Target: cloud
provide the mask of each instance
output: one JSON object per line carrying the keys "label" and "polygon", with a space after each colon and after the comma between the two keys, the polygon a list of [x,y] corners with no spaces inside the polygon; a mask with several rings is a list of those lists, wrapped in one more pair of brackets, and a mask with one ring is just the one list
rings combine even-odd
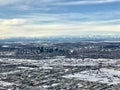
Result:
{"label": "cloud", "polygon": [[[33,23],[32,22],[27,24],[24,24],[20,26],[16,26],[15,23],[13,26],[9,24],[0,24],[0,31],[1,33],[0,38],[4,38],[17,37],[42,37],[53,36],[70,35],[76,36],[76,35],[80,36],[79,35],[92,32],[102,32],[102,33],[106,32],[110,33],[108,32],[118,32],[119,34],[120,30],[119,32],[120,28],[120,27],[119,23],[118,25],[114,24],[115,25],[103,24],[104,23],[108,22],[106,21],[91,21],[89,22],[74,22],[68,23],[70,22],[66,23],[67,22],[63,23],[50,23],[46,24],[45,22],[45,24]],[[113,21],[111,20],[110,22],[116,22],[117,20],[115,21],[114,19]],[[28,20],[27,22],[30,20],[26,19]]]}
{"label": "cloud", "polygon": [[56,5],[78,5],[91,4],[96,4],[109,3],[116,2],[120,2],[120,0],[73,0],[75,1],[71,0],[73,1],[70,1],[66,2],[68,1],[62,2],[57,2]]}
{"label": "cloud", "polygon": [[21,2],[20,0],[0,0],[0,4],[1,6],[13,4]]}
{"label": "cloud", "polygon": [[38,5],[42,6],[43,5],[47,5],[52,4],[56,2],[59,2],[61,0],[0,0],[0,4],[1,6],[8,5],[15,5],[13,6],[17,5],[17,6],[21,5],[19,6],[24,5],[32,5],[30,6],[34,5]]}
{"label": "cloud", "polygon": [[1,19],[0,21],[0,25],[8,26],[12,26],[15,25],[13,26],[23,25],[27,23],[25,19]]}
{"label": "cloud", "polygon": [[109,12],[103,13],[105,12],[90,13],[57,13],[59,14],[51,13],[53,14],[47,13],[37,13],[26,15],[21,18],[23,18],[28,20],[28,22],[40,24],[45,24],[54,23],[52,24],[57,23],[84,23],[95,22],[97,24],[108,24],[112,23],[110,24],[114,23],[112,24],[116,23],[120,24],[119,20],[120,22],[119,16],[120,18],[120,13],[117,11],[113,12]]}
{"label": "cloud", "polygon": [[0,0],[0,6],[12,5],[9,7],[13,6],[12,7],[16,6],[14,7],[26,9],[27,8],[28,10],[28,6],[30,9],[30,7],[35,9],[36,8],[44,8],[49,6],[49,7],[53,6],[62,5],[79,5],[90,4],[94,4],[109,3],[116,2],[120,2],[120,0],[68,0],[70,1],[64,0]]}
{"label": "cloud", "polygon": [[[105,12],[104,10],[100,12],[96,11],[91,12],[87,12],[88,10],[84,12],[82,12],[82,10],[79,10],[79,12],[75,10],[71,10],[71,8],[67,7],[66,6],[69,5],[78,5],[95,4],[108,3],[115,2],[119,2],[120,0],[68,0],[70,1],[66,0],[0,0],[0,7],[4,7],[3,6],[6,8],[3,10],[1,10],[1,12],[0,16],[4,16],[4,18],[0,17],[0,38],[19,37],[35,37],[52,36],[69,35],[81,35],[81,33],[98,32],[112,32],[112,31],[116,32],[120,32],[120,12],[116,10],[116,12],[111,10],[109,12],[109,10]],[[72,6],[72,9],[79,9],[75,7],[73,6]],[[63,9],[61,10],[66,10],[68,11],[60,11],[61,7]],[[84,6],[87,8],[90,8],[88,7]],[[92,8],[97,8],[95,7],[94,7]],[[61,5],[66,5],[64,6]],[[83,10],[84,11],[84,7]]]}
{"label": "cloud", "polygon": [[60,14],[62,13],[57,14],[43,13],[38,14],[36,13],[23,16],[19,18],[4,19],[0,19],[0,38],[18,37],[40,37],[53,36],[70,35],[81,35],[82,33],[99,32],[103,32],[101,33],[108,32],[118,32],[119,34],[120,26],[120,19],[116,18],[116,17],[120,15],[120,13],[118,12],[114,12],[110,13],[110,12],[103,13],[105,12],[99,12],[95,13],[91,13],[87,14],[81,13],[66,13]]}

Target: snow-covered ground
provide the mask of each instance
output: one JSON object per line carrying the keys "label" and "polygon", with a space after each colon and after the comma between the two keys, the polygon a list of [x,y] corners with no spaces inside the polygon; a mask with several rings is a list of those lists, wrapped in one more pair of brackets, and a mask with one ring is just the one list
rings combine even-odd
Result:
{"label": "snow-covered ground", "polygon": [[[38,81],[43,83],[43,88],[47,88],[51,86],[52,87],[56,87],[60,85],[60,83],[63,83],[68,80],[75,80],[86,81],[91,82],[104,84],[111,85],[116,85],[120,84],[120,59],[93,59],[87,58],[83,60],[81,59],[70,58],[66,58],[64,56],[60,57],[57,57],[53,59],[37,60],[18,59],[1,58],[0,61],[0,63],[1,67],[5,67],[2,69],[0,69],[2,72],[0,72],[0,75],[3,75],[1,78],[4,78],[4,76],[5,75],[9,76],[10,74],[14,76],[22,79],[19,79],[24,81],[24,75],[29,76],[29,77],[33,82],[35,81],[35,83],[38,82]],[[14,84],[10,82],[6,82],[1,80],[0,83],[2,86],[4,82],[5,83],[4,85],[13,85]],[[80,83],[76,83],[76,86],[80,87],[84,87],[85,86]],[[18,76],[15,75],[17,73],[19,74],[23,74],[22,75],[18,77]],[[99,67],[99,63],[102,63],[102,67],[98,68]],[[40,76],[37,81],[33,80],[38,78],[36,77],[38,76],[40,75]],[[51,82],[52,80],[53,84],[49,85],[50,80]],[[66,83],[66,87],[68,86],[69,88],[69,82],[68,85]],[[30,77],[34,76],[35,78],[31,78]],[[16,81],[18,79],[16,79],[12,81]],[[8,78],[15,79],[11,77],[10,77]],[[6,70],[10,68],[12,69],[8,70]],[[9,66],[13,66],[12,68]],[[38,80],[43,79],[40,81]],[[31,75],[26,75],[29,74]],[[31,70],[31,74],[30,72]],[[20,73],[21,72],[23,73]],[[29,79],[28,80],[29,82]]]}
{"label": "snow-covered ground", "polygon": [[94,59],[86,58],[85,60],[72,58],[59,57],[59,58],[52,59],[38,60],[34,60],[20,59],[7,59],[9,58],[0,59],[0,62],[5,62],[5,63],[17,65],[21,64],[25,64],[28,65],[26,64],[30,65],[29,64],[41,66],[52,66],[54,65],[59,66],[57,65],[64,66],[93,66],[98,65],[101,61],[103,64],[104,65],[115,65],[115,63],[118,67],[120,64],[120,60],[118,59]]}
{"label": "snow-covered ground", "polygon": [[0,86],[11,86],[15,83],[4,82],[6,81],[0,81]]}
{"label": "snow-covered ground", "polygon": [[76,73],[63,76],[65,78],[74,78],[86,81],[89,81],[103,83],[107,83],[108,85],[115,84],[119,84],[120,82],[120,71],[119,71],[112,69],[101,68],[100,70],[95,70],[83,71],[79,73]]}

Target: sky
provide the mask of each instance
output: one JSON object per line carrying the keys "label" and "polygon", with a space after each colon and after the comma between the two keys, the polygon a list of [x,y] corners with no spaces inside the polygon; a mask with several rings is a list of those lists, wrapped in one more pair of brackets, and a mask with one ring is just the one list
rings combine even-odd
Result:
{"label": "sky", "polygon": [[120,0],[0,0],[0,39],[3,38],[23,37],[39,37],[58,36],[79,36],[84,35],[101,34],[110,35],[114,33],[118,35],[120,35]]}

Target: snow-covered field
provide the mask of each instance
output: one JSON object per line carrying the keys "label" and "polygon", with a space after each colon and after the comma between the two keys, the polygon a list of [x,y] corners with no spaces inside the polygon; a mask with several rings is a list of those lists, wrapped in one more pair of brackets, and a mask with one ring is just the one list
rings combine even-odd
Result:
{"label": "snow-covered field", "polygon": [[28,64],[29,65],[30,64],[32,65],[45,66],[43,65],[47,66],[45,65],[52,66],[56,65],[57,67],[57,65],[64,66],[94,66],[100,64],[98,63],[103,63],[103,65],[114,65],[119,66],[120,64],[120,59],[92,59],[88,58],[83,60],[82,59],[68,58],[63,57],[59,57],[59,58],[52,59],[38,60],[34,60],[20,59],[7,59],[9,58],[0,59],[0,62],[4,62],[8,64],[13,64],[17,65],[22,64]]}
{"label": "snow-covered field", "polygon": [[79,73],[71,74],[64,76],[62,77],[67,78],[74,78],[82,80],[94,82],[105,83],[109,85],[115,84],[119,84],[120,82],[120,71],[119,71],[112,69],[101,68],[100,71],[96,70],[83,71]]}
{"label": "snow-covered field", "polygon": [[14,84],[15,83],[3,82],[5,81],[0,81],[0,86],[10,86]]}
{"label": "snow-covered field", "polygon": [[[67,83],[67,80],[79,80],[83,82],[84,81],[96,83],[107,84],[108,86],[111,85],[120,85],[120,59],[93,59],[87,58],[83,60],[81,59],[70,58],[66,58],[63,56],[59,57],[57,57],[53,59],[39,60],[33,60],[21,59],[17,59],[1,58],[0,61],[0,67],[1,67],[0,71],[0,75],[4,76],[2,77],[0,77],[0,86],[4,86],[2,87],[14,85],[16,81],[19,82],[21,81],[19,80],[24,80],[26,79],[25,76],[29,78],[28,80],[29,82],[29,79],[32,79],[32,82],[38,83],[40,83],[39,87],[47,88],[54,87],[70,87],[71,83]],[[80,83],[75,82],[77,81],[72,81],[77,83],[75,85],[79,87],[85,86]],[[5,78],[9,79],[13,82],[2,81],[3,78]],[[55,82],[49,85],[47,84],[52,81],[52,82],[55,81]],[[99,69],[99,63],[102,63],[102,65]],[[16,76],[16,74],[22,74],[22,76]],[[41,78],[41,81],[39,82],[37,81],[40,80]],[[65,83],[66,81],[66,84],[61,84],[64,83]],[[12,77],[13,80],[11,80],[11,78]],[[39,79],[38,77],[40,75]],[[9,76],[10,74],[11,76]],[[38,78],[38,80],[36,79]],[[72,84],[74,84],[73,82]],[[15,77],[17,78],[14,78]],[[32,78],[33,77],[35,78]]]}

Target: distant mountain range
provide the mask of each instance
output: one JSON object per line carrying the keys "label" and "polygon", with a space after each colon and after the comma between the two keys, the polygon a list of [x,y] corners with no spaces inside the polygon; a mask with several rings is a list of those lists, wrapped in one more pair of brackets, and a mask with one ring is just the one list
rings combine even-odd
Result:
{"label": "distant mountain range", "polygon": [[40,41],[49,42],[47,41],[52,42],[73,42],[88,41],[120,41],[120,36],[118,35],[84,35],[80,36],[60,36],[62,37],[58,36],[44,37],[38,37],[34,38],[33,36],[33,38],[25,37],[18,37],[14,38],[0,39],[0,42],[33,42]]}

